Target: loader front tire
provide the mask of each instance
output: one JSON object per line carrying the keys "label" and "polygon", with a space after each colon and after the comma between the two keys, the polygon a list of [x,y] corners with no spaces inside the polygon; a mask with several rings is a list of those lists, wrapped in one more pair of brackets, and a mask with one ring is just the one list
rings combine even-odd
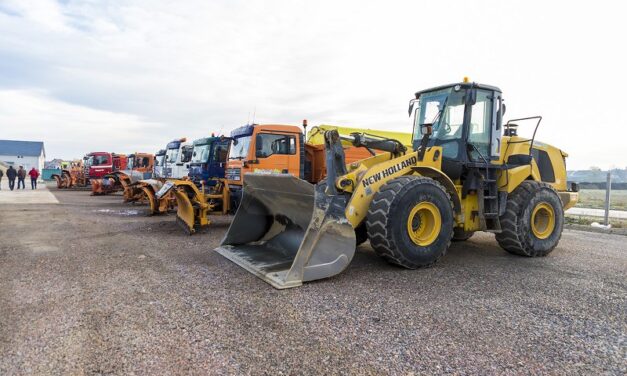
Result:
{"label": "loader front tire", "polygon": [[562,203],[556,191],[549,184],[533,181],[524,181],[508,197],[505,214],[500,219],[502,232],[496,234],[496,240],[503,249],[510,253],[522,256],[533,257],[540,257],[548,255],[557,245],[561,237],[564,223],[564,215]]}
{"label": "loader front tire", "polygon": [[375,252],[389,262],[406,268],[413,269],[429,266],[436,262],[444,255],[450,244],[453,231],[453,209],[450,197],[444,188],[434,179],[416,176],[403,176],[392,180],[383,185],[375,194],[369,209],[366,222],[369,240]]}

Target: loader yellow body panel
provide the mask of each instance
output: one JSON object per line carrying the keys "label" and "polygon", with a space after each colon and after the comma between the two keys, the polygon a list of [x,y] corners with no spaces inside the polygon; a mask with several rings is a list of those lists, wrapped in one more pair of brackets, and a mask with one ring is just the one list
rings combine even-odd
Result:
{"label": "loader yellow body panel", "polygon": [[349,173],[338,180],[337,185],[346,191],[350,192],[352,187],[352,194],[345,211],[346,217],[354,228],[358,227],[360,223],[364,220],[375,193],[379,191],[384,184],[393,179],[402,176],[414,173],[414,167],[419,166],[430,167],[436,170],[441,170],[441,147],[431,147],[426,150],[423,160],[419,161],[419,152],[414,152],[408,153],[399,157],[390,159],[391,157],[390,153],[385,153],[381,156],[376,156],[362,161],[359,166]]}
{"label": "loader yellow body panel", "polygon": [[[499,189],[510,193],[520,185],[524,180],[542,181],[549,184],[558,191],[567,191],[567,181],[565,161],[564,160],[567,154],[555,147],[535,140],[532,153],[536,154],[531,162],[531,166],[527,165],[515,167],[511,167],[500,174],[498,182]],[[492,164],[501,165],[508,163],[510,157],[518,155],[530,155],[531,140],[522,137],[516,136],[511,137],[503,136],[501,150],[503,151],[500,155],[498,160],[493,161]],[[540,160],[541,166],[537,165]],[[543,180],[543,172],[545,176]]]}
{"label": "loader yellow body panel", "polygon": [[[345,127],[330,125],[319,125],[311,128],[307,133],[307,143],[315,145],[324,145],[324,132],[330,130],[336,130],[341,134],[347,135],[353,133],[363,133],[397,140],[406,146],[412,146],[412,134],[404,132],[397,132],[381,130]],[[351,143],[347,141],[343,141],[342,144],[346,147],[352,147]]]}

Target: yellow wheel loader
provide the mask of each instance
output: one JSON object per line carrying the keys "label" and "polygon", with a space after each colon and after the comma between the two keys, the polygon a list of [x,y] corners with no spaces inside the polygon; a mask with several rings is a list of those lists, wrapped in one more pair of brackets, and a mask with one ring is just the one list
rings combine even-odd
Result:
{"label": "yellow wheel loader", "polygon": [[[536,141],[535,137],[525,138],[517,135],[518,125],[524,122],[536,121],[536,131],[541,119],[537,117],[513,120],[503,125],[505,108],[500,88],[466,81],[417,92],[410,102],[409,111],[413,124],[413,150],[405,150],[400,143],[394,149],[358,135],[342,136],[336,131],[325,131],[325,143],[327,179],[315,186],[289,175],[246,175],[241,204],[221,244],[216,251],[279,289],[299,286],[304,282],[330,277],[343,271],[350,263],[358,244],[368,239],[375,252],[391,263],[411,269],[432,265],[444,255],[452,240],[466,241],[476,231],[494,232],[499,245],[510,253],[530,257],[547,255],[557,246],[564,224],[564,210],[574,205],[578,199],[577,186],[568,187],[566,179],[565,153],[555,147]],[[348,140],[358,145],[389,151],[345,166],[341,142]]]}

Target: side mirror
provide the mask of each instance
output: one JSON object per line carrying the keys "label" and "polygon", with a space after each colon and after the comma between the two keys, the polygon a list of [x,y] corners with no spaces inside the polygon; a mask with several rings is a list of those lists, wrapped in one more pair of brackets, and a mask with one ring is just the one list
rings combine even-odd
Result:
{"label": "side mirror", "polygon": [[193,157],[197,156],[197,152],[195,150],[192,155]]}
{"label": "side mirror", "polygon": [[433,132],[432,127],[433,129],[433,124],[431,123],[420,124],[421,129],[421,133],[424,135],[432,135]]}
{"label": "side mirror", "polygon": [[502,103],[502,115],[505,115],[506,111],[506,107],[505,103]]}
{"label": "side mirror", "polygon": [[411,116],[414,103],[416,102],[416,99],[412,99],[409,101],[408,110],[408,115]]}

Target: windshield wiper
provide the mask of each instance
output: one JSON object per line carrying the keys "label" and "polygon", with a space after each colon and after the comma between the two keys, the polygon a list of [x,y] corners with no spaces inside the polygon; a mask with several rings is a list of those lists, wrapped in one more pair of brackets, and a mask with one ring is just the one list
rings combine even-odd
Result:
{"label": "windshield wiper", "polygon": [[443,103],[441,108],[435,116],[431,123],[431,124],[435,124],[437,120],[438,122],[447,104],[449,98],[447,95],[447,97]]}

